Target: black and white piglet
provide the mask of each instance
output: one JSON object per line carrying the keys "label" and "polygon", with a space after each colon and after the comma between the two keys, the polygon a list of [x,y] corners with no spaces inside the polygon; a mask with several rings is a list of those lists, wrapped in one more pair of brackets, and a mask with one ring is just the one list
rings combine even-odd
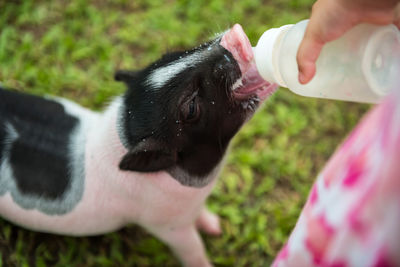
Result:
{"label": "black and white piglet", "polygon": [[129,90],[117,99],[102,113],[95,113],[64,99],[41,98],[8,90],[0,89],[0,216],[24,227],[38,231],[78,236],[100,234],[113,231],[129,223],[137,223],[168,244],[185,266],[210,266],[196,227],[212,234],[220,233],[219,218],[204,208],[204,203],[218,176],[230,140],[253,114],[259,103],[266,99],[276,88],[260,78],[254,66],[252,48],[240,25],[235,25],[232,29],[212,41],[191,50],[167,54],[141,71],[118,71],[115,76],[116,80],[125,82]]}

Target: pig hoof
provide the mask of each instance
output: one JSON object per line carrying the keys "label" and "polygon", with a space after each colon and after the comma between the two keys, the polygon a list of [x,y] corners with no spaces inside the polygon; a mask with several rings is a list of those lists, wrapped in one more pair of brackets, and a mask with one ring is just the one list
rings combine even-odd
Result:
{"label": "pig hoof", "polygon": [[222,232],[220,224],[220,220],[218,216],[215,214],[204,208],[200,215],[196,221],[196,224],[197,228],[206,233],[210,235],[217,236],[221,234]]}

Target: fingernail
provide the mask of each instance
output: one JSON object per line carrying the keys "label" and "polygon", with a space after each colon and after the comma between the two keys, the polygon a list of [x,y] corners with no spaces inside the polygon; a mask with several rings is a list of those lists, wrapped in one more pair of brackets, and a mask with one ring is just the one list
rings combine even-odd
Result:
{"label": "fingernail", "polygon": [[305,84],[306,83],[306,79],[305,75],[301,72],[299,72],[298,79],[301,84]]}

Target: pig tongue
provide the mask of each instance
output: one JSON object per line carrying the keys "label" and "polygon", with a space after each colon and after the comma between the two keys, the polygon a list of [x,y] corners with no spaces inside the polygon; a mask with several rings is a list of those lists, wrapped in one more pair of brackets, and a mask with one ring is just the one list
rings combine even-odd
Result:
{"label": "pig tongue", "polygon": [[253,58],[254,57],[252,47],[248,38],[239,24],[235,24],[222,38],[220,44],[231,53],[237,62],[240,68],[242,75],[242,85],[233,91],[236,96],[245,96],[251,94],[257,93],[260,98],[265,98],[276,90],[277,86],[276,84],[271,84],[263,79],[259,74],[256,68]]}

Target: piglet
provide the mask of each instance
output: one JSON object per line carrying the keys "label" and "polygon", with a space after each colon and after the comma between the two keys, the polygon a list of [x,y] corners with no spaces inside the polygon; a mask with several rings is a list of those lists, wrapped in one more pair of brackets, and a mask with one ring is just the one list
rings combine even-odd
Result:
{"label": "piglet", "polygon": [[277,86],[261,79],[254,66],[252,48],[240,25],[236,26],[209,42],[187,51],[168,53],[141,71],[118,71],[115,75],[115,80],[124,82],[128,88],[125,94],[116,98],[104,112],[98,113],[86,109],[68,100],[59,98],[43,98],[0,88],[0,216],[23,227],[37,231],[75,236],[97,235],[116,230],[130,223],[137,223],[167,244],[185,266],[210,266],[197,228],[211,234],[221,233],[218,217],[204,207],[204,202],[214,186],[230,141],[244,123],[252,116],[259,104],[275,91]]}

